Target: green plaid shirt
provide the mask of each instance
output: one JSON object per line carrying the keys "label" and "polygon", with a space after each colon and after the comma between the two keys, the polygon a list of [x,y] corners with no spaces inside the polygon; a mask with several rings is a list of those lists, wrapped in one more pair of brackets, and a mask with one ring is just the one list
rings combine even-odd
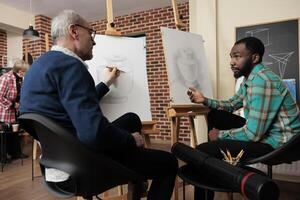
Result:
{"label": "green plaid shirt", "polygon": [[220,131],[219,139],[230,139],[244,141],[260,142],[270,144],[273,148],[277,148],[289,140],[293,135],[300,133],[299,108],[287,88],[279,77],[269,69],[264,67],[262,64],[257,64],[253,69],[248,78],[241,84],[240,88],[233,97],[226,101],[217,101],[219,100],[208,99],[207,104],[209,107],[228,111],[232,112],[243,107],[246,120],[246,123],[243,127],[229,130]]}

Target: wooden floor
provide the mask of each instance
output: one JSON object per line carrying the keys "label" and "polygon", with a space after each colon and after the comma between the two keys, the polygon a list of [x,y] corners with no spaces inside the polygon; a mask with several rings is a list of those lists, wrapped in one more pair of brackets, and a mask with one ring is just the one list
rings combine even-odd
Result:
{"label": "wooden floor", "polygon": [[[11,163],[7,164],[4,169],[4,172],[0,172],[0,200],[53,200],[57,199],[50,195],[47,191],[43,185],[41,180],[39,168],[37,161],[35,165],[36,177],[33,182],[31,179],[31,157],[24,160],[24,166],[21,165],[21,160],[15,160]],[[277,182],[280,188],[280,200],[300,200],[300,183],[294,183],[278,181]],[[153,144],[153,148],[168,150],[170,149],[170,145],[163,143],[155,141]],[[186,200],[193,200],[193,186],[186,186]],[[215,197],[216,200],[223,200],[227,199],[227,195],[223,193],[217,193]],[[24,146],[24,151],[27,155],[31,155],[31,142]],[[239,200],[244,199],[238,194],[234,194],[234,200]],[[182,187],[179,190],[179,200],[182,200]],[[117,190],[112,190],[110,193],[114,194]],[[77,198],[72,198],[70,199],[74,200]]]}

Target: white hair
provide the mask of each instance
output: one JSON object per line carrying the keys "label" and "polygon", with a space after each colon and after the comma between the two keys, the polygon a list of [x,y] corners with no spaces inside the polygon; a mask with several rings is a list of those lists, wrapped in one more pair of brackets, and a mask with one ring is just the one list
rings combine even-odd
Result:
{"label": "white hair", "polygon": [[68,29],[69,25],[74,24],[83,24],[85,20],[78,14],[75,11],[71,10],[64,10],[52,19],[51,28],[51,35],[54,41],[58,38],[64,37],[68,36]]}

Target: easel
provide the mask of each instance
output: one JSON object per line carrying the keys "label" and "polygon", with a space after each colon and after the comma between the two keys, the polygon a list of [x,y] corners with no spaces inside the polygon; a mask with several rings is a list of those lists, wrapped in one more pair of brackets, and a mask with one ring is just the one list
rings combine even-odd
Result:
{"label": "easel", "polygon": [[192,147],[196,147],[198,143],[196,135],[194,120],[195,117],[201,115],[207,115],[210,109],[208,107],[198,104],[199,105],[193,104],[189,105],[172,105],[166,109],[166,113],[167,117],[171,119],[171,143],[172,145],[178,142],[180,123],[181,117],[188,117],[189,121],[190,129],[191,133],[190,134]]}
{"label": "easel", "polygon": [[[115,29],[115,25],[113,17],[113,11],[112,0],[106,0],[107,12],[107,28],[105,32],[105,35],[117,36],[121,36],[121,32],[120,32]],[[150,139],[149,135],[152,134],[159,134],[159,130],[155,128],[156,121],[143,121],[142,124],[142,134],[144,138],[146,143],[146,147],[148,147],[150,144]]]}
{"label": "easel", "polygon": [[176,0],[172,0],[173,14],[174,14],[175,24],[176,28],[180,30],[180,28],[185,27],[183,26],[187,26],[181,21],[181,16],[179,14]]}
{"label": "easel", "polygon": [[[189,122],[190,134],[191,144],[194,148],[198,144],[195,127],[194,118],[197,116],[202,115],[207,116],[205,115],[209,112],[209,108],[202,105],[189,104],[187,105],[178,105],[172,104],[166,109],[166,113],[167,117],[171,119],[171,145],[175,144],[178,140],[180,128],[180,125],[181,117],[188,117]],[[173,11],[174,15],[175,23],[176,28],[179,30],[183,27],[186,26],[181,20],[181,18],[178,11],[176,0],[172,0]],[[176,178],[173,195],[172,199],[174,200],[178,200],[178,188],[179,188],[181,184],[180,185],[177,178]]]}
{"label": "easel", "polygon": [[[33,138],[32,147],[32,180],[34,180],[34,176],[35,162],[37,155],[37,145],[38,145],[36,140],[34,139]],[[45,33],[45,48],[46,52],[50,50],[49,43],[49,34],[47,33]],[[25,56],[25,60],[26,62],[26,58]]]}
{"label": "easel", "polygon": [[[107,28],[105,32],[105,35],[116,36],[121,36],[121,32],[117,31],[115,27],[115,23],[114,22],[112,0],[106,0],[107,14]],[[142,124],[142,128],[141,133],[145,140],[145,146],[148,147],[149,147],[150,143],[150,134],[159,134],[159,130],[155,128],[156,122],[154,121],[143,121]],[[124,194],[122,185],[117,187],[118,191],[118,196],[109,197],[108,191],[104,192],[102,196],[102,199],[105,200],[127,200],[127,194]],[[78,200],[80,199],[79,197]]]}
{"label": "easel", "polygon": [[[166,113],[167,117],[171,119],[171,145],[175,144],[178,140],[180,128],[180,125],[181,117],[188,117],[189,121],[190,135],[192,147],[196,147],[198,143],[196,135],[195,125],[194,122],[194,118],[197,116],[202,115],[206,116],[209,111],[209,108],[202,105],[171,105],[166,109]],[[178,189],[181,185],[181,183],[180,185],[177,178],[176,178],[173,195],[173,200],[178,200]]]}
{"label": "easel", "polygon": [[116,30],[114,20],[113,13],[112,0],[106,0],[107,14],[107,28],[105,32],[105,35],[120,36],[121,36],[121,32],[120,32]]}
{"label": "easel", "polygon": [[46,52],[50,50],[49,43],[49,34],[47,33],[45,33],[45,46]]}
{"label": "easel", "polygon": [[150,140],[150,136],[148,135],[158,135],[160,133],[159,128],[158,130],[155,126],[157,122],[155,121],[142,121],[142,129],[141,133],[145,140],[145,147],[149,147],[151,144]]}
{"label": "easel", "polygon": [[25,48],[25,63],[28,64],[28,46],[26,43]]}

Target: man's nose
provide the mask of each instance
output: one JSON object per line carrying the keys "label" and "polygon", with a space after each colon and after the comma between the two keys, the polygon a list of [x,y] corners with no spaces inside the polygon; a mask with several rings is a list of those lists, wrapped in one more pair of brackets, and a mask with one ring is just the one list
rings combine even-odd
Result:
{"label": "man's nose", "polygon": [[230,66],[234,66],[235,64],[234,60],[232,58],[230,61]]}

